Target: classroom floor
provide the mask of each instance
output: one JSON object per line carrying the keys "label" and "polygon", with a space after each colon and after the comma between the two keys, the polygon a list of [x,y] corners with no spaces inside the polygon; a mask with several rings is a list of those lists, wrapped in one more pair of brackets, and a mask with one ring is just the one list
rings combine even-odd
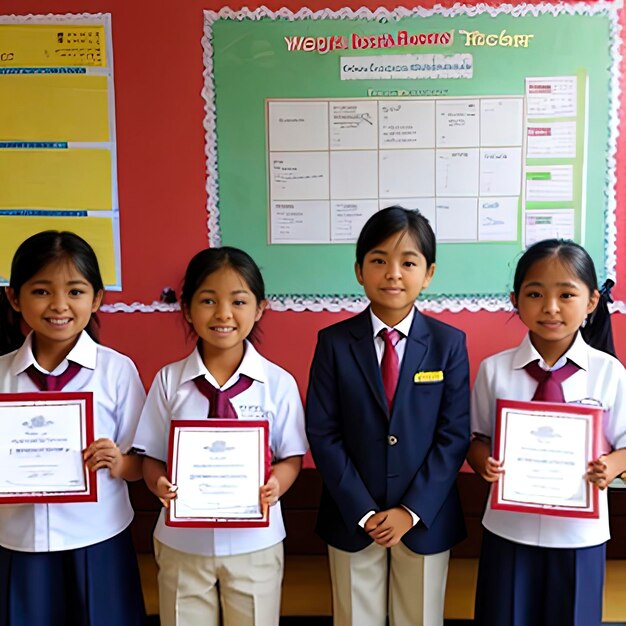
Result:
{"label": "classroom floor", "polygon": [[[281,626],[331,626],[331,608],[330,585],[326,556],[318,555],[308,556],[288,555],[286,559],[281,614]],[[477,559],[452,559],[450,563],[445,606],[446,626],[465,626],[472,623],[477,569]],[[615,626],[626,626],[626,560],[607,560],[603,624]],[[158,595],[156,579],[156,565],[152,556],[144,554],[139,556],[146,608],[149,615],[154,617],[158,612]],[[153,617],[149,626],[158,626],[158,619]]]}

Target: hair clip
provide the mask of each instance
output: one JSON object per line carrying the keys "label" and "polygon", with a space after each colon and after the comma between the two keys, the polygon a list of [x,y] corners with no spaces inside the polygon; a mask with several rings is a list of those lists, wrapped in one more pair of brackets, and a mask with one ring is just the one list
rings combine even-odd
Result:
{"label": "hair clip", "polygon": [[177,302],[177,297],[175,291],[170,287],[165,287],[162,291],[159,298],[160,302],[168,304],[172,304]]}

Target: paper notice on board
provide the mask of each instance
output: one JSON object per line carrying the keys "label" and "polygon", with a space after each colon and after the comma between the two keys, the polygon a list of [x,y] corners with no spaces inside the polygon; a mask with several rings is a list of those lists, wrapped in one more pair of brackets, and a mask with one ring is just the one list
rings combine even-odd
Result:
{"label": "paper notice on board", "polygon": [[479,148],[469,148],[467,149],[442,149],[437,151],[436,168],[436,196],[478,196],[479,186]]}
{"label": "paper notice on board", "polygon": [[328,182],[329,154],[322,152],[271,152],[270,157],[270,184],[272,199],[287,200],[329,199]]}
{"label": "paper notice on board", "polygon": [[479,100],[439,100],[436,107],[436,141],[438,147],[472,146],[480,146]]}
{"label": "paper notice on board", "polygon": [[574,188],[573,165],[555,165],[549,166],[527,166],[526,171],[526,202],[573,202]]}
{"label": "paper notice on board", "polygon": [[329,201],[294,201],[292,202],[273,202],[271,206],[270,225],[272,243],[324,243],[328,240],[329,218]]}
{"label": "paper notice on board", "polygon": [[553,238],[573,239],[575,234],[575,213],[573,209],[557,209],[552,211],[527,211],[525,219],[525,245],[529,246],[541,240]]}
{"label": "paper notice on board", "polygon": [[404,197],[429,197],[435,195],[435,150],[381,150],[379,158],[379,198]]}
{"label": "paper notice on board", "polygon": [[534,122],[530,123],[527,129],[527,158],[575,158],[576,154],[576,122],[572,121],[570,122],[563,122],[541,123]]}
{"label": "paper notice on board", "polygon": [[556,117],[572,117],[577,115],[577,76],[558,76],[556,77],[526,77],[527,118]]}
{"label": "paper notice on board", "polygon": [[515,241],[518,237],[518,217],[519,199],[515,197],[495,197],[491,198],[479,198],[479,212],[478,239],[481,241]]}
{"label": "paper notice on board", "polygon": [[377,148],[378,122],[378,108],[376,102],[362,101],[338,101],[330,103],[330,141],[331,149],[343,149],[352,150]]}
{"label": "paper notice on board", "polygon": [[340,62],[340,74],[341,80],[371,80],[380,79],[384,80],[445,79],[453,79],[458,78],[471,79],[473,75],[473,58],[471,54],[419,54],[415,55],[393,55],[341,57]]}
{"label": "paper notice on board", "polygon": [[364,224],[378,209],[377,200],[364,200],[346,201],[348,200],[331,202],[331,240],[337,242],[352,242],[356,240]]}
{"label": "paper notice on board", "polygon": [[328,133],[320,133],[318,129],[328,127],[328,106],[327,102],[287,101],[269,101],[268,106],[269,147],[270,151],[308,150],[328,150]]}
{"label": "paper notice on board", "polygon": [[478,234],[478,198],[437,198],[436,209],[437,231],[437,238],[442,241],[476,241]]}
{"label": "paper notice on board", "polygon": [[430,101],[407,100],[379,101],[379,148],[435,148],[435,101]]}
{"label": "paper notice on board", "polygon": [[519,196],[521,189],[521,174],[522,152],[521,148],[485,148],[480,150],[480,196]]}

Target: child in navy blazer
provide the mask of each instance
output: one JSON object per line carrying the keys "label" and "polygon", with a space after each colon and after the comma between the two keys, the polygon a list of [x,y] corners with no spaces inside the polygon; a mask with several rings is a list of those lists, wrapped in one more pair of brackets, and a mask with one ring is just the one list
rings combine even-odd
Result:
{"label": "child in navy blazer", "polygon": [[[469,377],[465,336],[461,331],[420,313],[415,306],[415,300],[432,279],[435,267],[436,238],[427,220],[419,212],[393,207],[376,212],[365,224],[357,241],[355,273],[371,304],[365,312],[320,331],[311,370],[306,409],[307,432],[313,456],[324,482],[316,530],[329,545],[335,626],[384,626],[388,615],[391,626],[414,624],[443,625],[443,605],[450,547],[466,536],[455,480],[469,444]],[[390,358],[397,370],[397,386],[390,391],[387,372]],[[382,336],[388,333],[398,339],[394,346]]]}

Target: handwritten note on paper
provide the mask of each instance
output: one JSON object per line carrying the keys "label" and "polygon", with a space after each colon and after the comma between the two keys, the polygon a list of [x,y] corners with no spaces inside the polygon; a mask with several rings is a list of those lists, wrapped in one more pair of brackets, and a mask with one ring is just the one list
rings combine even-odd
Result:
{"label": "handwritten note on paper", "polygon": [[498,147],[522,145],[523,135],[523,98],[489,98],[480,100],[480,146]]}
{"label": "handwritten note on paper", "polygon": [[329,155],[325,152],[272,152],[270,156],[270,178],[271,194],[273,199],[284,200],[329,199],[328,183]]}
{"label": "handwritten note on paper", "polygon": [[435,148],[435,101],[420,101],[416,100],[410,101],[390,100],[379,102],[379,126],[380,130],[379,141],[380,148]]}
{"label": "handwritten note on paper", "polygon": [[522,148],[480,148],[480,196],[519,196],[521,189]]}
{"label": "handwritten note on paper", "polygon": [[454,147],[458,146],[469,147],[478,146],[480,142],[479,123],[479,100],[438,100],[436,108],[436,143],[438,147]]}
{"label": "handwritten note on paper", "polygon": [[442,241],[476,241],[478,237],[478,212],[477,208],[478,202],[478,198],[438,198],[436,206],[437,238]]}
{"label": "handwritten note on paper", "polygon": [[338,101],[330,103],[330,144],[332,149],[345,149],[352,150],[377,148],[378,122],[378,108],[376,102],[362,101]]}
{"label": "handwritten note on paper", "polygon": [[527,118],[555,117],[571,117],[576,116],[577,108],[577,76],[558,76],[554,77],[526,77]]}
{"label": "handwritten note on paper", "polygon": [[475,148],[449,149],[437,151],[436,166],[436,195],[441,197],[452,196],[478,196],[479,186],[479,149]]}
{"label": "handwritten note on paper", "polygon": [[573,165],[547,165],[545,166],[527,166],[526,171],[526,200],[530,202],[573,202],[574,188]]}
{"label": "handwritten note on paper", "polygon": [[527,211],[525,219],[525,245],[529,246],[544,239],[555,238],[573,239],[575,235],[575,213],[573,209],[557,209],[552,211]]}
{"label": "handwritten note on paper", "polygon": [[379,158],[379,194],[380,198],[401,197],[427,197],[435,195],[435,150],[381,150]]}
{"label": "handwritten note on paper", "polygon": [[320,128],[328,128],[328,103],[317,101],[268,101],[269,151],[310,150],[328,150],[328,133],[320,133]]}
{"label": "handwritten note on paper", "polygon": [[325,243],[328,238],[330,216],[329,215],[329,203],[322,201],[296,201],[292,202],[273,202],[271,209],[271,220],[270,224],[271,234],[271,240],[277,243]]}
{"label": "handwritten note on paper", "polygon": [[575,158],[576,154],[576,121],[543,123],[533,122],[527,127],[527,158]]}
{"label": "handwritten note on paper", "polygon": [[337,242],[352,242],[357,239],[361,229],[365,223],[378,209],[377,201],[373,200],[360,200],[356,201],[337,201],[331,203],[331,240]]}
{"label": "handwritten note on paper", "polygon": [[483,198],[479,198],[478,221],[478,239],[481,241],[517,241],[518,225],[519,198],[513,197],[501,197]]}

